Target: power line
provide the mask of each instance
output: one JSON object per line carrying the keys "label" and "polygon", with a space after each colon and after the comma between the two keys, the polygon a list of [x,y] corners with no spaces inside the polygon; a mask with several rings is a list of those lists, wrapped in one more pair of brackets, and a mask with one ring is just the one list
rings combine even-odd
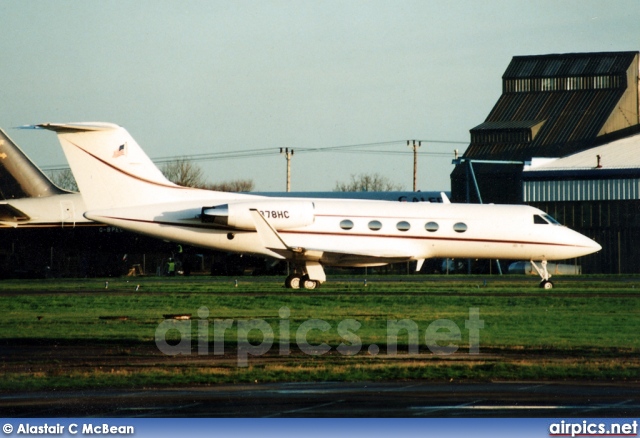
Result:
{"label": "power line", "polygon": [[[168,156],[152,158],[153,163],[160,164],[179,160],[192,161],[202,161],[253,158],[274,155],[279,155],[279,149],[274,147],[267,148],[259,148],[240,151],[227,151],[196,154]],[[409,151],[397,151],[385,150],[385,151],[366,149],[354,149],[365,147],[377,147],[406,144],[406,140],[391,141],[355,144],[323,147],[301,148],[295,149],[299,153],[336,152],[341,153],[362,153],[388,155],[404,155],[414,153]],[[68,169],[68,165],[57,164],[59,165],[42,166],[41,169],[49,171],[56,171]],[[420,140],[421,142],[447,144],[469,144],[467,142],[440,140]],[[448,152],[418,152],[419,155],[448,157],[452,154]]]}
{"label": "power line", "polygon": [[[414,153],[411,151],[402,151],[386,150],[382,151],[370,150],[350,150],[346,151],[334,151],[337,153],[362,153],[384,155],[411,155]],[[416,152],[420,156],[444,157],[448,158],[452,157],[452,152],[428,152]]]}

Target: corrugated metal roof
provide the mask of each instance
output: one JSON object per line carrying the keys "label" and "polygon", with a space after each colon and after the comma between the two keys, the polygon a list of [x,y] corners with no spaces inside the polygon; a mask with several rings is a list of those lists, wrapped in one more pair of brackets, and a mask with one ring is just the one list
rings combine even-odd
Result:
{"label": "corrugated metal roof", "polygon": [[492,149],[491,158],[502,160],[527,160],[534,156],[549,157],[568,155],[585,148],[580,141],[595,139],[625,91],[624,89],[607,89],[603,90],[590,90],[522,93],[507,93],[502,95],[484,123],[473,129],[490,129],[491,125],[495,129],[502,124],[507,130],[510,126],[522,128],[536,120],[545,122],[531,143],[511,144],[489,144],[471,143],[463,155],[468,158],[488,158],[487,148]]}
{"label": "corrugated metal roof", "polygon": [[582,53],[554,54],[531,56],[514,56],[511,62],[504,74],[502,79],[509,79],[539,77],[561,77],[610,74],[623,74],[638,52],[602,52],[598,53]]}

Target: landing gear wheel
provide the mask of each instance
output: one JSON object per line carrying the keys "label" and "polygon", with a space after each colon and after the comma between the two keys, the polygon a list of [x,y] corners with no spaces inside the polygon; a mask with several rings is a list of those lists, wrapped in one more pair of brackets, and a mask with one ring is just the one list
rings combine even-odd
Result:
{"label": "landing gear wheel", "polygon": [[300,289],[301,283],[301,278],[299,275],[293,274],[288,276],[285,280],[285,287],[287,288],[296,289]]}
{"label": "landing gear wheel", "polygon": [[531,265],[537,272],[541,276],[541,281],[539,287],[543,289],[548,290],[552,289],[554,285],[549,279],[551,276],[547,269],[547,261],[543,259],[540,263],[541,265],[540,269],[533,260],[530,260]]}
{"label": "landing gear wheel", "polygon": [[549,290],[553,288],[553,284],[551,281],[547,280],[544,280],[540,282],[540,288],[542,288],[546,290]]}
{"label": "landing gear wheel", "polygon": [[319,283],[315,280],[313,280],[309,279],[309,277],[305,275],[301,280],[302,280],[302,286],[306,289],[311,290],[316,289],[319,285]]}

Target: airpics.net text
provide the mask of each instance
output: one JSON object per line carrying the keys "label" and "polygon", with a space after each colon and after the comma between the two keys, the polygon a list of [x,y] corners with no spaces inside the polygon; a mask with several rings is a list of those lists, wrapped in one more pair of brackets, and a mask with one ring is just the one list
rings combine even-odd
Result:
{"label": "airpics.net text", "polygon": [[[199,308],[197,320],[184,320],[166,319],[157,326],[155,333],[155,342],[160,351],[167,355],[194,355],[193,337],[197,340],[195,354],[202,355],[211,354],[211,344],[210,333],[213,333],[213,355],[221,356],[225,355],[225,341],[229,346],[232,329],[235,323],[235,336],[238,366],[245,367],[249,365],[249,357],[261,356],[270,352],[277,340],[277,354],[284,356],[291,355],[291,339],[294,334],[295,344],[302,353],[313,356],[319,356],[329,353],[334,348],[325,342],[319,342],[318,332],[331,336],[333,328],[331,323],[321,319],[307,319],[298,325],[292,334],[291,312],[288,307],[281,307],[278,313],[279,319],[275,322],[277,333],[269,322],[263,319],[217,319],[209,320],[210,310],[204,306]],[[386,323],[385,356],[394,356],[398,354],[398,339],[404,339],[408,355],[419,355],[421,340],[431,353],[438,355],[450,355],[456,353],[460,347],[463,330],[451,319],[438,319],[430,323],[421,334],[418,324],[410,319],[388,319]],[[363,347],[362,340],[358,333],[362,326],[361,322],[355,319],[344,319],[336,324],[335,330],[341,341],[334,349],[340,354],[350,356],[360,353]],[[480,329],[484,329],[484,321],[480,319],[479,307],[471,307],[463,328],[468,331],[468,354],[480,354]],[[367,353],[374,356],[382,353],[378,344],[370,344],[367,348]],[[313,345],[308,339],[313,331]],[[194,324],[197,333],[193,336]]]}

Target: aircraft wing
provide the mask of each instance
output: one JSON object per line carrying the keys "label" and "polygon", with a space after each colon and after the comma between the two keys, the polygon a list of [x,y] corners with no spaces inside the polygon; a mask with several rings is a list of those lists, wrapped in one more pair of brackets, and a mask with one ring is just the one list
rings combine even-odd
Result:
{"label": "aircraft wing", "polygon": [[[338,252],[333,250],[331,251],[323,251],[321,258],[317,261],[333,266],[356,267],[362,267],[383,266],[385,265],[413,260],[411,256],[401,257],[372,256],[365,254],[359,254],[352,252]],[[305,251],[306,255],[310,251],[316,253],[321,250],[314,249]]]}
{"label": "aircraft wing", "polygon": [[343,252],[337,251],[333,248],[329,249],[317,248],[297,248],[279,249],[266,247],[277,254],[283,259],[293,259],[303,261],[308,261],[317,262],[333,266],[357,267],[374,266],[382,266],[388,264],[416,260],[410,256],[373,256],[369,254],[347,251]]}

